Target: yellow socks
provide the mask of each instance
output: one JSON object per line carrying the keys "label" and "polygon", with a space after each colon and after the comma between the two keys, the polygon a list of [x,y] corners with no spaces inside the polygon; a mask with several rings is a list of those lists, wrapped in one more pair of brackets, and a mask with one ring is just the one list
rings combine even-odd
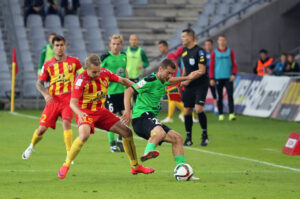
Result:
{"label": "yellow socks", "polygon": [[67,153],[68,155],[71,148],[73,140],[73,134],[71,129],[67,129],[69,130],[64,130],[64,140],[66,148]]}
{"label": "yellow socks", "polygon": [[184,116],[184,104],[181,100],[180,102],[176,101],[175,103],[177,108],[180,110],[182,115]]}
{"label": "yellow socks", "polygon": [[74,141],[72,145],[67,158],[65,163],[64,164],[64,165],[69,166],[70,166],[71,163],[75,158],[80,151],[84,143],[85,142],[83,142],[77,137]]}
{"label": "yellow socks", "polygon": [[123,146],[125,151],[129,158],[131,167],[135,169],[138,168],[138,161],[136,152],[136,148],[134,142],[133,137],[129,137],[125,138],[123,136]]}
{"label": "yellow socks", "polygon": [[173,115],[175,111],[175,101],[169,100],[168,103],[168,118],[171,119],[173,118]]}
{"label": "yellow socks", "polygon": [[37,130],[35,130],[31,141],[31,145],[34,146],[43,138],[43,135],[39,136],[38,134],[37,136]]}

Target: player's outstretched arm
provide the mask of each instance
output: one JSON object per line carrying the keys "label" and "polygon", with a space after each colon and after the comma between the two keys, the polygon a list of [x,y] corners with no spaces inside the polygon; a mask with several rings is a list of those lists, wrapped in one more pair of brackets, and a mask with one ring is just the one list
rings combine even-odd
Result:
{"label": "player's outstretched arm", "polygon": [[176,84],[180,82],[189,81],[189,82],[199,77],[199,74],[201,77],[201,74],[199,70],[191,72],[188,76],[180,77],[174,77],[170,78],[169,83],[171,85]]}
{"label": "player's outstretched arm", "polygon": [[50,103],[54,102],[53,101],[53,98],[52,97],[44,87],[44,82],[40,80],[37,80],[36,85],[37,90],[39,91],[44,98],[47,104]]}
{"label": "player's outstretched arm", "polygon": [[75,113],[76,114],[77,114],[79,118],[79,122],[83,121],[83,119],[86,115],[87,117],[87,114],[81,111],[78,106],[78,101],[80,101],[76,98],[71,98],[70,102],[70,106],[71,108]]}
{"label": "player's outstretched arm", "polygon": [[132,85],[135,83],[126,78],[119,77],[118,83],[123,85],[127,87],[127,88],[132,86]]}
{"label": "player's outstretched arm", "polygon": [[124,105],[125,109],[121,119],[125,124],[129,125],[131,118],[131,100],[134,93],[134,91],[132,87],[130,87],[126,89],[124,93]]}

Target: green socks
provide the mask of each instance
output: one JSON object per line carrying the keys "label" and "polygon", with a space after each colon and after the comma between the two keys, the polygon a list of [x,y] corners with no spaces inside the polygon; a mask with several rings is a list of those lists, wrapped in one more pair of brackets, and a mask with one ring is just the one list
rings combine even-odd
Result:
{"label": "green socks", "polygon": [[150,151],[154,150],[156,147],[157,146],[153,143],[147,143],[144,153],[145,154],[149,152]]}
{"label": "green socks", "polygon": [[176,162],[176,165],[180,164],[185,163],[185,157],[182,155],[178,156],[177,156],[174,158]]}
{"label": "green socks", "polygon": [[110,146],[115,146],[115,133],[110,132],[106,133],[108,134],[108,137]]}

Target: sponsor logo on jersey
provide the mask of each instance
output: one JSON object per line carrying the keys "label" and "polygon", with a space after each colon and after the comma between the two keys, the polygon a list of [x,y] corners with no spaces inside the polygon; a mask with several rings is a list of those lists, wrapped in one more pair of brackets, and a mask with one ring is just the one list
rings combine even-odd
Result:
{"label": "sponsor logo on jersey", "polygon": [[186,56],[188,52],[186,51],[182,53],[182,57],[185,57]]}

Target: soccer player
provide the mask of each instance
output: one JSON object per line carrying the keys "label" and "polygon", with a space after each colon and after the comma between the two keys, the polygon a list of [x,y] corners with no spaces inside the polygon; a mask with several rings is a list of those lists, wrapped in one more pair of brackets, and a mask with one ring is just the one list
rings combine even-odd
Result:
{"label": "soccer player", "polygon": [[[66,43],[64,37],[57,35],[52,40],[53,49],[55,53],[55,57],[46,62],[43,66],[40,74],[37,81],[36,86],[38,90],[42,95],[45,99],[46,105],[42,114],[39,127],[34,131],[30,146],[26,149],[22,155],[22,159],[28,159],[34,150],[36,145],[43,137],[43,136],[49,127],[55,129],[57,120],[60,115],[63,123],[64,135],[64,139],[67,153],[69,153],[70,148],[72,144],[73,139],[73,135],[71,127],[71,123],[73,116],[73,112],[69,106],[71,95],[71,91],[73,87],[73,83],[75,79],[77,71],[82,68],[81,63],[78,58],[73,57],[65,54]],[[46,90],[43,85],[46,80],[50,79],[50,87]]]}
{"label": "soccer player", "polygon": [[[209,73],[209,71],[211,56],[213,49],[213,40],[209,39],[207,40],[206,40],[204,44],[204,48],[206,52],[206,69]],[[210,85],[209,87],[213,98],[214,112],[215,115],[218,115],[218,112],[217,97],[215,84],[214,86]]]}
{"label": "soccer player", "polygon": [[[141,158],[141,161],[145,161],[152,158],[156,158],[160,153],[155,148],[163,142],[168,142],[172,144],[172,149],[173,155],[177,164],[185,163],[185,160],[183,146],[183,139],[181,135],[160,122],[157,118],[157,116],[160,111],[160,100],[165,94],[167,86],[172,85],[187,80],[192,80],[199,75],[200,71],[195,71],[184,77],[172,77],[176,70],[176,65],[171,59],[166,59],[161,62],[157,74],[153,73],[132,86],[126,89],[124,98],[125,110],[122,119],[124,123],[129,124],[132,116],[132,125],[137,135],[149,141],[148,142],[144,154]],[[133,109],[133,113],[131,115],[131,99],[134,93],[138,93],[136,103]]]}
{"label": "soccer player", "polygon": [[[173,116],[176,106],[181,112],[179,118],[183,123],[184,121],[184,105],[182,101],[181,102],[180,86],[178,82],[178,85],[173,85],[168,87],[167,91],[168,99],[168,115],[163,121],[162,119],[162,123],[166,123],[173,122]],[[176,64],[177,58],[180,57],[175,55],[177,54],[171,53],[169,52],[168,43],[164,40],[160,40],[158,44],[158,48],[160,52],[164,57],[162,58],[164,59],[168,58],[173,60]],[[176,66],[176,71],[173,75],[178,77],[182,76],[182,72],[181,68],[177,65]]]}
{"label": "soccer player", "polygon": [[133,82],[125,78],[120,77],[106,69],[100,68],[100,58],[96,55],[90,55],[86,60],[85,64],[86,70],[76,78],[74,87],[70,103],[71,107],[76,114],[75,118],[78,125],[79,135],[74,141],[66,161],[58,172],[58,177],[62,179],[65,178],[71,163],[78,154],[80,150],[89,137],[89,135],[94,133],[94,127],[117,133],[123,136],[123,144],[125,151],[129,158],[131,167],[131,173],[134,174],[142,173],[146,174],[154,172],[154,169],[145,167],[138,164],[135,146],[131,130],[125,124],[121,123],[119,118],[104,107],[104,104],[109,86],[109,82],[116,82],[127,87],[133,85]]}
{"label": "soccer player", "polygon": [[187,137],[184,143],[185,146],[190,146],[193,144],[192,139],[192,129],[193,121],[192,116],[193,108],[195,107],[196,112],[198,115],[199,122],[202,129],[202,139],[201,146],[206,146],[209,142],[208,138],[207,129],[207,120],[206,116],[204,112],[204,107],[207,93],[209,85],[209,81],[206,69],[206,55],[205,50],[200,47],[196,44],[196,39],[195,32],[191,29],[186,29],[182,31],[181,40],[182,38],[182,44],[185,46],[182,52],[182,56],[184,65],[185,74],[187,75],[194,71],[198,70],[202,72],[197,78],[193,80],[189,80],[182,82],[182,85],[185,86],[185,90],[183,94],[183,100],[185,108],[185,126]]}
{"label": "soccer player", "polygon": [[[129,76],[126,69],[127,59],[125,52],[121,52],[122,42],[123,44],[123,39],[122,35],[116,34],[110,37],[110,41],[109,45],[110,47],[110,51],[106,53],[101,56],[101,67],[109,70],[113,73],[124,78]],[[111,82],[108,89],[108,93],[105,104],[106,108],[110,111],[116,114],[121,115],[124,110],[124,92],[126,87],[122,85],[115,82]],[[122,137],[120,134],[116,142],[115,139],[115,133],[108,132],[108,136],[110,147],[111,152],[124,152],[122,141]]]}
{"label": "soccer player", "polygon": [[38,68],[38,75],[39,75],[42,68],[45,62],[53,58],[55,55],[55,54],[53,50],[52,43],[53,38],[57,35],[55,33],[51,33],[49,36],[49,40],[48,38],[49,43],[47,45],[43,46],[41,51],[40,58],[40,62]]}
{"label": "soccer player", "polygon": [[233,82],[235,78],[237,71],[237,66],[235,62],[235,58],[233,50],[227,47],[227,41],[226,36],[222,35],[218,37],[218,48],[213,51],[211,57],[209,77],[210,75],[210,83],[212,86],[216,85],[218,96],[219,121],[224,121],[223,108],[223,89],[225,86],[227,92],[229,109],[229,120],[231,121],[236,120],[236,117],[234,111],[233,87]]}

